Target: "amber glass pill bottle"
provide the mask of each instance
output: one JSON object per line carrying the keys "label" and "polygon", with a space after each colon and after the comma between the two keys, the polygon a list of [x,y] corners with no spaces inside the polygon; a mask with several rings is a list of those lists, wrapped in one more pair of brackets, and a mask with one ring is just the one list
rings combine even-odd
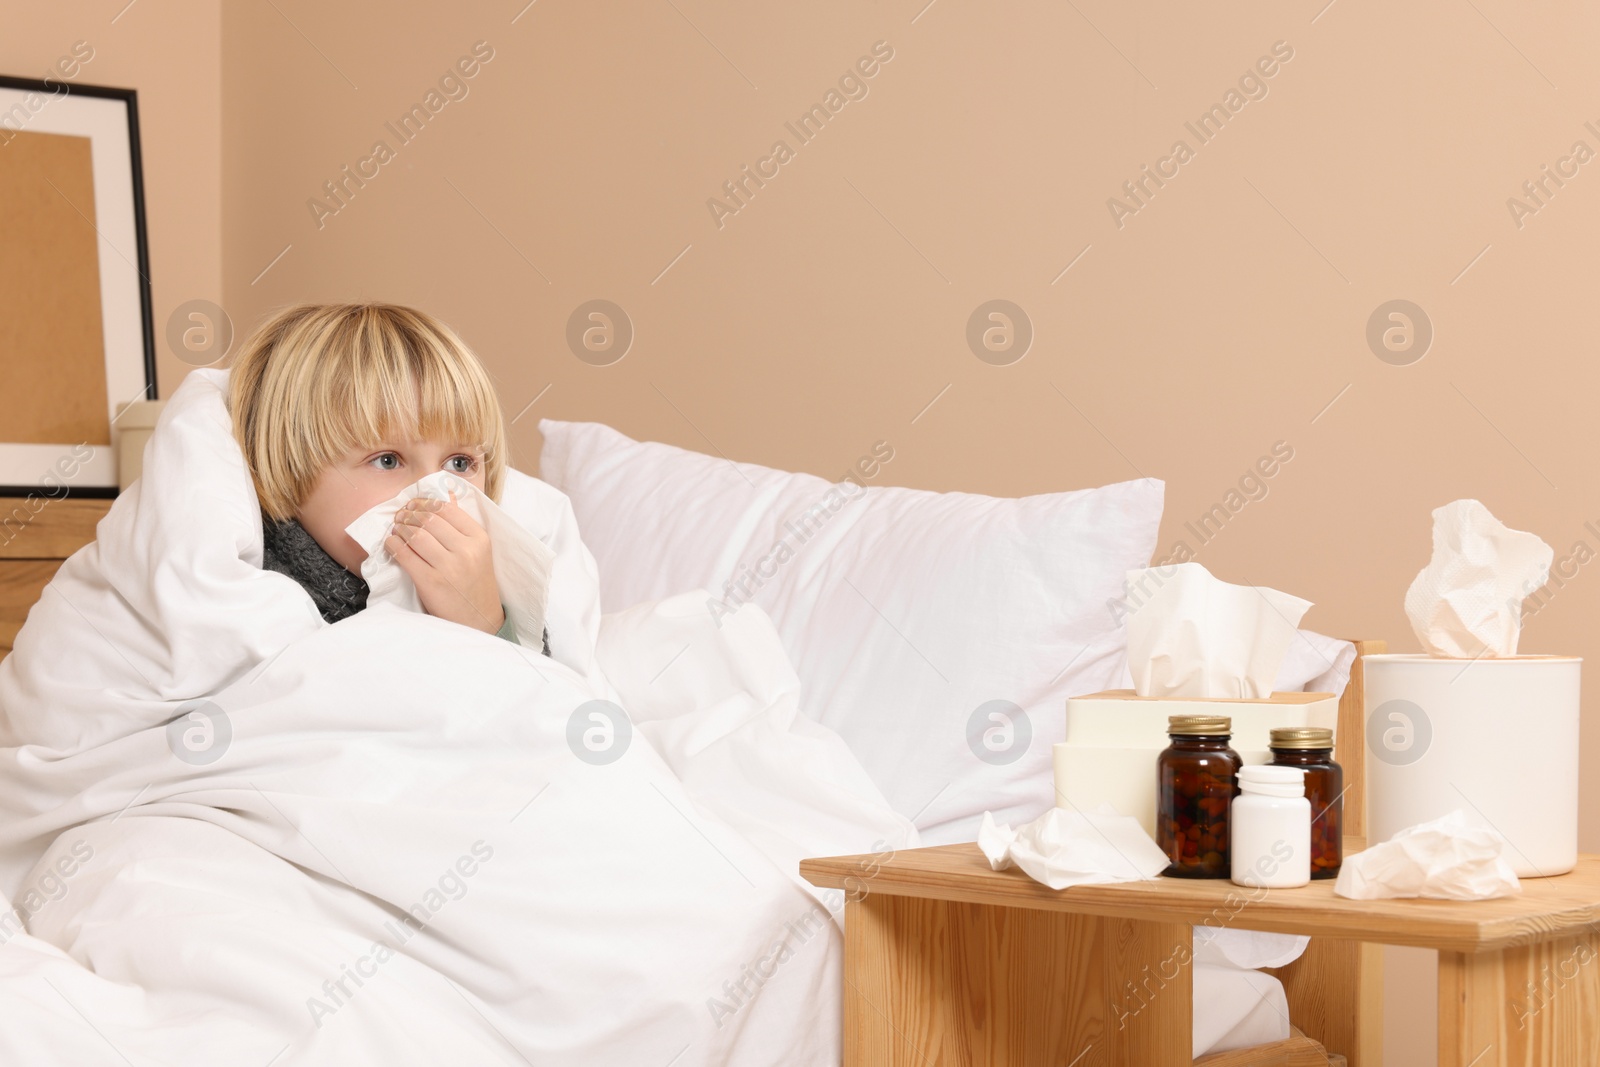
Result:
{"label": "amber glass pill bottle", "polygon": [[1342,798],[1344,790],[1342,767],[1332,759],[1334,743],[1332,730],[1327,728],[1297,727],[1272,729],[1269,736],[1274,765],[1302,768],[1305,775],[1305,793],[1312,810],[1311,845],[1311,879],[1336,878],[1342,862]]}
{"label": "amber glass pill bottle", "polygon": [[1228,716],[1183,715],[1169,717],[1170,745],[1158,756],[1157,811],[1158,843],[1169,859],[1166,876],[1197,878],[1229,878],[1231,874],[1229,843],[1229,810],[1232,798],[1238,794],[1237,775],[1243,760],[1230,746],[1231,720]]}

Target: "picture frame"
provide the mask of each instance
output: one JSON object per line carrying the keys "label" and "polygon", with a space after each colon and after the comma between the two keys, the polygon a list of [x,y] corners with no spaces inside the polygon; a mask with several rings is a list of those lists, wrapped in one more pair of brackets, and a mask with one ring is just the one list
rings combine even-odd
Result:
{"label": "picture frame", "polygon": [[132,89],[0,75],[0,250],[0,496],[113,497],[118,493],[118,417],[135,401],[157,399],[154,332],[137,97]]}

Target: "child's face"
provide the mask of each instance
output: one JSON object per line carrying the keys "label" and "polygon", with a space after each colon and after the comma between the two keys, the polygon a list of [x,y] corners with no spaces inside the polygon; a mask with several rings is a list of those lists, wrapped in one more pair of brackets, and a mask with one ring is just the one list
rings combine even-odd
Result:
{"label": "child's face", "polygon": [[349,524],[372,507],[389,499],[407,486],[436,471],[448,469],[484,492],[484,467],[481,450],[475,446],[428,440],[405,442],[385,442],[370,448],[351,450],[321,473],[295,516],[324,550],[346,569],[357,575],[367,554],[344,530]]}

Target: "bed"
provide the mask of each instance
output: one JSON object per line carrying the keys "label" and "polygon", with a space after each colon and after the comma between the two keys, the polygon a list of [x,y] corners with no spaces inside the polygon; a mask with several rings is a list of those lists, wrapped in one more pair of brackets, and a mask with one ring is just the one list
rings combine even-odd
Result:
{"label": "bed", "polygon": [[[1120,573],[1151,558],[1159,522],[1161,485],[1148,479],[1100,489],[1007,501],[967,494],[935,494],[870,485],[893,456],[886,442],[876,442],[838,483],[631,441],[604,426],[546,422],[541,484],[560,490],[537,511],[533,484],[522,485],[530,529],[567,528],[574,572],[598,562],[598,601],[570,614],[594,614],[592,656],[574,669],[619,696],[664,763],[633,784],[666,796],[681,839],[742,857],[717,873],[761,884],[765,902],[729,927],[747,943],[707,967],[724,966],[729,981],[703,1000],[709,1018],[681,1022],[692,1039],[666,1052],[689,1062],[825,1062],[841,1011],[837,973],[843,900],[800,896],[798,861],[805,857],[970,839],[983,810],[1019,823],[1049,804],[1048,750],[1064,695],[1115,687],[1126,665],[1108,602],[1119,593]],[[343,883],[388,903],[396,921],[422,875],[390,885],[391,872],[344,871],[326,851],[351,866],[367,854],[348,841],[328,848],[326,835],[362,825],[359,813],[323,829],[319,807],[339,798],[267,761],[258,776],[287,775],[281,790],[232,780],[186,765],[160,787],[171,795],[158,804],[133,781],[99,786],[91,765],[62,797],[60,826],[122,827],[105,840],[112,856],[128,826],[168,826],[171,852],[132,857],[156,870],[185,848],[232,848],[236,836],[301,872],[261,869],[261,885],[281,876],[284,892],[300,892],[307,875],[317,886],[319,908],[358,907],[321,883]],[[107,515],[107,502],[67,499],[29,508],[0,547],[0,645],[27,644],[21,623],[40,605],[64,619],[53,643],[24,650],[32,665],[50,664],[62,686],[81,682],[51,657],[83,663],[106,654],[70,647],[71,635],[102,619],[100,612],[54,602],[82,576],[67,572],[55,592],[45,591],[63,560],[132,551],[138,525],[110,527],[116,536],[95,542],[95,524]],[[1315,1013],[1322,982],[1355,992],[1360,1044],[1375,1034],[1375,959],[1357,946],[1315,945],[1281,977],[1298,1014]],[[455,1048],[481,1048],[482,1062],[517,1062],[536,1035],[509,1040],[490,1019],[516,1001],[509,992],[497,1002],[482,974],[460,969],[451,985],[433,989],[453,1008]],[[299,633],[309,623],[288,610],[281,590],[254,584],[267,622],[238,640],[265,665],[251,669],[276,679],[310,667],[262,633]],[[1342,691],[1356,650],[1309,632],[1285,670],[1295,687]],[[812,932],[806,909],[816,903],[831,947],[779,968],[762,954],[757,927],[778,918]],[[387,1004],[392,1031],[383,1038],[396,1056],[419,1056],[423,1047],[405,1027],[441,1001],[428,999],[426,974],[392,981],[408,993]],[[153,950],[112,941],[91,952],[82,939],[83,923],[107,918],[90,910],[57,932],[65,944],[79,937],[72,959],[135,975]],[[114,1020],[95,1029],[135,1042],[140,1021],[160,1017],[159,1005],[117,1001],[142,987],[131,980],[103,993]],[[975,743],[971,725],[997,701],[1024,727],[1002,753]],[[202,495],[184,497],[188,511],[235,534],[249,502]],[[322,654],[353,659],[377,636],[383,613],[370,611]],[[203,438],[195,438],[181,463],[191,475],[225,449],[214,405]],[[462,941],[491,954],[491,939],[460,907],[436,909]],[[345,1001],[313,990],[293,1009],[318,1032]],[[263,1009],[264,1019],[242,1027],[216,1026],[210,1035],[221,1048],[252,1034],[282,1032],[275,1015]],[[120,513],[153,512],[165,461],[147,451],[142,503]],[[422,848],[429,836],[373,815],[381,837],[396,849]],[[549,1059],[586,1063],[584,1037],[563,1030]],[[194,642],[231,621],[197,611],[181,618]],[[588,903],[620,922],[635,921],[636,902],[600,899]],[[1334,1033],[1347,1019],[1342,1008],[1333,1017],[1297,1019],[1310,1034]],[[83,1013],[71,987],[56,991],[76,1016],[63,1011],[61,1026],[82,1031]],[[99,885],[83,878],[62,891],[74,901],[94,901]],[[331,716],[359,701],[353,680],[327,708]],[[33,972],[0,968],[0,998]],[[47,820],[21,834],[14,819],[0,834],[47,840]],[[141,599],[141,589],[105,589],[107,606]],[[766,735],[742,748],[735,736],[756,718]],[[0,779],[0,803],[38,792]],[[752,986],[741,953],[776,976]],[[294,1063],[305,1052],[290,1042],[264,1052]],[[700,1009],[700,998],[676,995],[668,1015]],[[556,838],[565,855],[577,855],[583,834]],[[225,823],[231,836],[223,846],[203,827]],[[434,962],[443,973],[459,962],[441,947]],[[795,1056],[772,1051],[788,1039],[809,1050]],[[235,746],[246,743],[249,728],[234,716]],[[339,979],[344,956],[317,963]],[[614,821],[595,824],[599,836],[629,829]],[[159,993],[165,971],[147,977],[151,997]],[[286,691],[271,714],[294,714]],[[94,663],[81,681],[90,689],[102,664]],[[216,682],[238,685],[240,678],[219,670]],[[395,680],[374,675],[362,683],[381,687]],[[239,851],[236,861],[248,870],[256,860]],[[222,372],[196,371],[189,377],[201,382]],[[382,1033],[376,1026],[358,1033],[375,1042]],[[37,946],[52,968],[67,965]],[[488,685],[488,680],[462,677],[452,683]],[[31,993],[21,1003],[36,1010],[42,1002]],[[474,907],[499,907],[481,893]],[[487,688],[475,690],[486,704],[496,698]],[[677,678],[692,664],[697,682]],[[206,1048],[204,1028],[191,1047]],[[647,1030],[654,1041],[672,1027]],[[740,776],[767,778],[755,788]],[[364,1006],[387,994],[365,993]],[[654,1055],[641,1044],[628,1055]],[[1362,825],[1353,805],[1348,825]],[[566,902],[582,917],[584,902]],[[542,795],[530,787],[527,807]],[[703,688],[713,675],[722,689]],[[625,880],[625,863],[610,874]],[[500,960],[515,975],[518,961]],[[429,638],[455,639],[442,629]]]}

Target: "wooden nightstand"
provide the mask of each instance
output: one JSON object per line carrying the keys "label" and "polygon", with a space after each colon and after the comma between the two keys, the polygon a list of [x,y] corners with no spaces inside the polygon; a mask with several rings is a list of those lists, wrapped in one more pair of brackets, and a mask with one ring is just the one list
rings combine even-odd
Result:
{"label": "wooden nightstand", "polygon": [[[1246,890],[1225,881],[1167,879],[1051,890],[1013,869],[994,873],[973,843],[874,855],[805,860],[799,870],[812,884],[846,890],[844,1060],[845,1065],[1054,1065],[1058,1067],[1162,1067],[1191,1064],[1191,926],[1199,924],[1313,935],[1312,945],[1374,943],[1427,947],[1439,950],[1439,1067],[1549,1067],[1594,1063],[1600,1043],[1600,856],[1584,855],[1570,875],[1522,880],[1522,895],[1478,902],[1422,900],[1353,901],[1334,896],[1332,880],[1296,889]],[[1251,1049],[1201,1059],[1201,1063],[1308,1064],[1306,1058],[1248,1058]],[[1339,1001],[1342,990],[1323,987],[1300,1002]],[[1301,1006],[1291,988],[1292,1013]]]}
{"label": "wooden nightstand", "polygon": [[89,499],[70,496],[59,499],[37,498],[31,502],[23,498],[0,497],[0,660],[10,653],[16,634],[45,586],[67,556],[95,539],[96,526],[114,501],[110,499]]}

